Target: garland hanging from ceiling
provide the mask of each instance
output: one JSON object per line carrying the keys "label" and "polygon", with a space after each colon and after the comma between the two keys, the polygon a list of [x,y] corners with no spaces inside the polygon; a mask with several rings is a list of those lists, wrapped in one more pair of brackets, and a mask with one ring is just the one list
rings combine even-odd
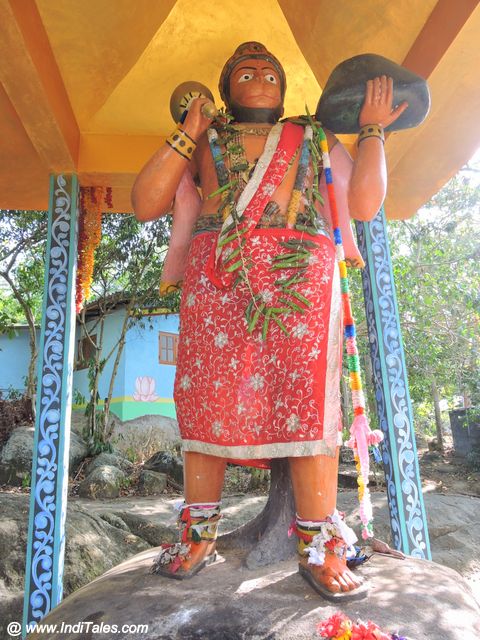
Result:
{"label": "garland hanging from ceiling", "polygon": [[94,265],[94,253],[101,240],[101,228],[102,212],[106,205],[109,209],[113,208],[111,187],[80,187],[79,215],[78,244],[77,274],[76,279],[76,313],[80,313],[85,303],[90,296]]}

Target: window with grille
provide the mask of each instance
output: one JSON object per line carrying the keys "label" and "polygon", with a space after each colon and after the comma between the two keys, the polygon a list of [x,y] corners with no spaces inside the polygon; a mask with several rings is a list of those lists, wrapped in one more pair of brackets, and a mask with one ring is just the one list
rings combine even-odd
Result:
{"label": "window with grille", "polygon": [[176,334],[164,332],[159,332],[159,364],[165,364],[176,365],[177,357],[178,335]]}

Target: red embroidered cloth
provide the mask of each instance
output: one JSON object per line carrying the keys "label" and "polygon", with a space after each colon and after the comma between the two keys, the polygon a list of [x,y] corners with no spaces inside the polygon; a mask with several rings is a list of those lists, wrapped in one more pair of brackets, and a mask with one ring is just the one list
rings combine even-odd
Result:
{"label": "red embroidered cloth", "polygon": [[[339,440],[340,419],[341,309],[339,281],[334,248],[330,239],[322,235],[313,238],[319,247],[313,249],[306,273],[308,281],[295,287],[313,303],[303,315],[297,312],[281,317],[290,335],[286,335],[272,322],[266,340],[262,341],[260,321],[252,334],[247,333],[245,310],[252,297],[244,282],[229,290],[216,288],[206,275],[206,264],[217,234],[205,231],[192,240],[182,295],[180,337],[174,395],[184,449],[244,461],[262,466],[262,459],[323,454],[334,456]],[[248,274],[255,291],[260,291],[265,303],[275,303],[281,294],[273,281],[292,276],[292,269],[270,270],[272,256],[289,251],[279,245],[279,241],[302,237],[302,232],[284,229],[258,229],[253,232],[248,243],[253,265]]]}

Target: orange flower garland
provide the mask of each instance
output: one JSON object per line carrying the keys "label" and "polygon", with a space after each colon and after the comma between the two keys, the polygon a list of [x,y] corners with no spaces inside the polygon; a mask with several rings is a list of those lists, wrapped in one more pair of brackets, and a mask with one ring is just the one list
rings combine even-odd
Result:
{"label": "orange flower garland", "polygon": [[76,314],[81,311],[85,302],[89,297],[93,274],[94,260],[94,253],[101,240],[101,221],[104,204],[112,209],[112,191],[110,187],[81,187],[80,192],[80,208],[78,242],[78,254],[76,284]]}

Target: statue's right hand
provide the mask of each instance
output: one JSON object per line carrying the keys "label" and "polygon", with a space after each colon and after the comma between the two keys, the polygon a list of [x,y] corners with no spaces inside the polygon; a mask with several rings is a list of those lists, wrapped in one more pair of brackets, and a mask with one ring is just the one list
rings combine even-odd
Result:
{"label": "statue's right hand", "polygon": [[207,98],[201,97],[192,100],[190,104],[186,118],[183,124],[183,128],[196,142],[200,137],[206,131],[214,119],[206,117],[202,111],[203,104],[204,105],[212,102]]}

